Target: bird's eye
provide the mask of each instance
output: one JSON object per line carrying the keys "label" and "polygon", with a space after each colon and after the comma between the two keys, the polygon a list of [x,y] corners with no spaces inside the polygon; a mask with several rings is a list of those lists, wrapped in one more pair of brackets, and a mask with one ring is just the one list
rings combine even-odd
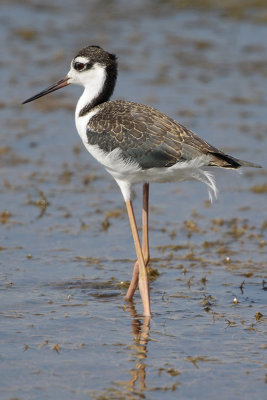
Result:
{"label": "bird's eye", "polygon": [[85,64],[80,62],[75,62],[74,64],[74,68],[78,71],[82,71],[85,67]]}

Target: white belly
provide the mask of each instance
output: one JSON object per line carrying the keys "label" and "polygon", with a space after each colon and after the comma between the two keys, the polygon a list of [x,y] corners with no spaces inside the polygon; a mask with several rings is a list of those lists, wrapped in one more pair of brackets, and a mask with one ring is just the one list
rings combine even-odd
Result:
{"label": "white belly", "polygon": [[125,199],[129,199],[130,197],[131,186],[136,183],[155,182],[163,183],[164,182],[176,182],[188,180],[196,180],[201,181],[208,186],[210,200],[212,200],[212,194],[216,199],[217,189],[215,184],[215,180],[212,174],[202,169],[208,163],[207,156],[202,156],[190,161],[178,163],[170,167],[162,168],[158,168],[142,169],[137,162],[127,161],[122,158],[122,152],[117,148],[110,153],[106,153],[100,149],[97,145],[91,145],[85,142],[84,144],[89,153],[110,173],[120,186]]}

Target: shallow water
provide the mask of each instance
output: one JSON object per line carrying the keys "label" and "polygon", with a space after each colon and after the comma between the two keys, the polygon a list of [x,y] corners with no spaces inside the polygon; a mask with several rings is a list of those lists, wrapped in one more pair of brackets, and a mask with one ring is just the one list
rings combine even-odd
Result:
{"label": "shallow water", "polygon": [[[1,294],[0,317],[0,395],[1,399],[163,399],[215,399],[266,399],[266,321],[267,191],[265,154],[267,150],[266,80],[267,36],[266,9],[230,10],[177,8],[175,2],[165,3],[106,1],[21,1],[1,2],[0,18],[1,68],[0,221],[0,284]],[[220,197],[210,206],[205,187],[198,183],[151,185],[150,226],[151,266],[160,274],[151,284],[152,320],[142,318],[142,306],[137,292],[134,304],[124,303],[125,283],[130,280],[135,254],[123,201],[116,184],[84,150],[75,131],[74,109],[80,89],[70,87],[25,106],[19,105],[22,101],[65,75],[75,51],[88,44],[98,44],[119,55],[120,73],[114,97],[146,103],[162,110],[196,132],[214,145],[237,157],[260,163],[264,169],[246,169],[241,175],[231,171],[215,171]],[[141,187],[136,187],[135,209],[139,222],[141,209]]]}

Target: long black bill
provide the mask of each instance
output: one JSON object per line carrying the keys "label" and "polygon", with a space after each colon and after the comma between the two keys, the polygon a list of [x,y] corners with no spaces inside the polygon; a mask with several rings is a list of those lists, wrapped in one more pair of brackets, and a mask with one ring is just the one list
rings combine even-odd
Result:
{"label": "long black bill", "polygon": [[67,77],[65,78],[60,80],[46,89],[40,92],[34,96],[29,98],[30,99],[25,100],[22,104],[25,104],[32,101],[37,99],[61,88],[68,85],[69,84],[68,82],[69,78]]}

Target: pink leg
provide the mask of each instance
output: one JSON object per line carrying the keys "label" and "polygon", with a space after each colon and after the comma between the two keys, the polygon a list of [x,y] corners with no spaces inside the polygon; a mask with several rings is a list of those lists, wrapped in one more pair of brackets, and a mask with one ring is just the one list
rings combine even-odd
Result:
{"label": "pink leg", "polygon": [[140,294],[142,299],[144,310],[144,316],[151,316],[150,306],[149,289],[149,285],[147,271],[144,263],[144,259],[142,250],[139,238],[135,219],[131,200],[126,200],[126,206],[130,223],[131,228],[134,242],[139,266],[139,278],[138,282]]}
{"label": "pink leg", "polygon": [[[150,258],[149,250],[148,227],[148,215],[149,193],[149,184],[145,183],[143,186],[143,198],[142,221],[142,250],[144,262],[146,268]],[[139,276],[139,264],[137,260],[134,266],[132,279],[125,298],[127,300],[131,300],[134,294],[138,284]]]}

